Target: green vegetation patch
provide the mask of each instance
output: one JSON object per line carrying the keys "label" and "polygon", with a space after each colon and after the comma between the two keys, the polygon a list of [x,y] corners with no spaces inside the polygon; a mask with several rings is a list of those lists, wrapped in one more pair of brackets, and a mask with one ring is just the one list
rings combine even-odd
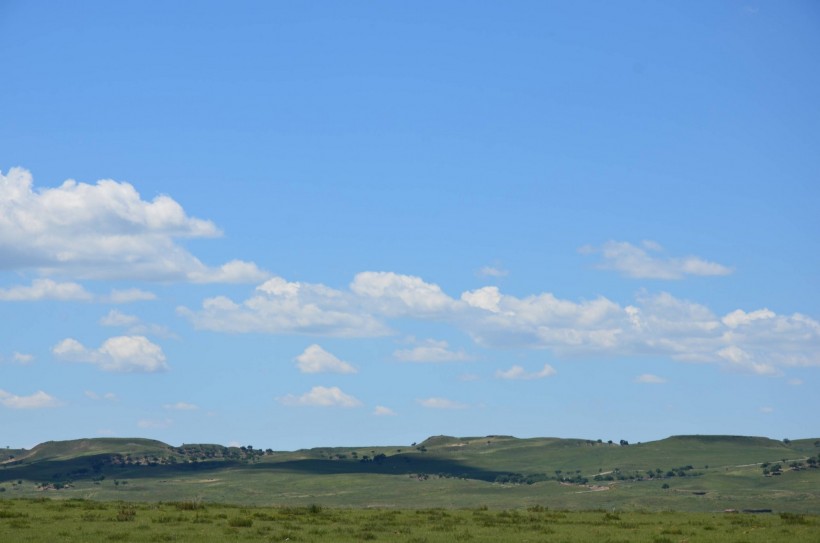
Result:
{"label": "green vegetation patch", "polygon": [[565,511],[534,505],[524,509],[493,509],[485,507],[470,509],[340,509],[309,505],[304,507],[243,507],[215,504],[193,508],[180,507],[180,503],[94,502],[81,500],[15,499],[0,502],[0,541],[53,542],[90,542],[124,541],[133,542],[183,541],[221,542],[226,541],[262,541],[341,542],[368,541],[425,542],[430,543],[460,541],[481,542],[516,541],[621,541],[654,543],[684,540],[706,542],[744,541],[750,543],[787,540],[791,543],[815,542],[820,524],[820,517],[811,514],[646,512],[642,511]]}

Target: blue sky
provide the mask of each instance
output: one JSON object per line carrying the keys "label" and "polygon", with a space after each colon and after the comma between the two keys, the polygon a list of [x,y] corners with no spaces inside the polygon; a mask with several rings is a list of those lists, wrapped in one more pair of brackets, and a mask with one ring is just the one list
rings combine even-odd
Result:
{"label": "blue sky", "polygon": [[544,436],[646,441],[689,432],[816,438],[820,353],[820,65],[820,7],[814,2],[152,2],[26,2],[0,1],[0,397],[2,445],[27,447],[46,440],[101,436],[145,436],[172,443],[209,442],[289,449],[321,445],[406,444],[434,434]]}

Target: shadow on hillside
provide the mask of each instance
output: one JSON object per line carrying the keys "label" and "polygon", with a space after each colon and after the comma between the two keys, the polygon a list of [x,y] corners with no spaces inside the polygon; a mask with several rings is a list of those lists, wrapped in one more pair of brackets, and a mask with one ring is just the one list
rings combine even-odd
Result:
{"label": "shadow on hillside", "polygon": [[222,460],[147,466],[121,466],[105,464],[110,455],[97,455],[67,460],[47,460],[33,463],[7,464],[0,468],[0,482],[16,481],[20,479],[37,482],[57,482],[91,480],[103,476],[107,479],[170,478],[194,473],[213,472],[225,469],[249,471],[261,473],[294,472],[312,475],[366,474],[438,476],[472,479],[493,482],[498,476],[510,474],[507,472],[486,470],[452,460],[433,457],[427,458],[416,455],[404,455],[398,454],[375,461],[315,459],[292,460],[279,462],[264,461],[256,463],[246,463]]}
{"label": "shadow on hillside", "polygon": [[424,458],[419,455],[403,455],[399,454],[387,457],[379,461],[334,460],[324,459],[308,459],[288,461],[272,464],[263,463],[245,466],[249,469],[264,471],[274,471],[297,472],[315,475],[352,474],[418,475],[433,475],[489,481],[495,481],[498,476],[509,474],[509,472],[487,470],[452,460],[433,457],[429,458]]}

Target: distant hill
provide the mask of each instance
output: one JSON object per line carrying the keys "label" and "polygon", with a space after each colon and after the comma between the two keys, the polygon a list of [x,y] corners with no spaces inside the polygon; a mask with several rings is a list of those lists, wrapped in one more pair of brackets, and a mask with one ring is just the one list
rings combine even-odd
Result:
{"label": "distant hill", "polygon": [[477,505],[504,507],[540,505],[567,509],[628,508],[703,510],[754,508],[820,512],[820,439],[778,441],[762,437],[698,435],[673,436],[659,441],[636,444],[557,438],[519,438],[497,435],[480,437],[433,436],[409,446],[324,447],[290,452],[206,444],[187,444],[177,447],[153,440],[137,438],[103,438],[45,442],[27,451],[8,451],[0,466],[0,498],[40,495],[102,499],[159,500],[193,499],[243,504],[319,503],[331,506],[360,507],[469,507]]}

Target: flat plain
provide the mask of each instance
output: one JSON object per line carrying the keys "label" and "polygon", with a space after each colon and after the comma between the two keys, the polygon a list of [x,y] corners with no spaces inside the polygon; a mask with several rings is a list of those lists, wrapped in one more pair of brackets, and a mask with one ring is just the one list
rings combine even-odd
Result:
{"label": "flat plain", "polygon": [[696,542],[816,542],[820,520],[816,515],[719,513],[570,511],[552,510],[536,506],[521,510],[461,509],[426,508],[413,510],[324,508],[319,506],[297,507],[245,507],[187,502],[155,503],[100,502],[88,500],[10,500],[0,501],[0,540],[20,542],[104,542],[117,541],[140,542],[185,541],[215,542],[230,541],[297,541],[312,542],[395,541],[411,543],[517,541],[582,541],[671,543],[681,541]]}

